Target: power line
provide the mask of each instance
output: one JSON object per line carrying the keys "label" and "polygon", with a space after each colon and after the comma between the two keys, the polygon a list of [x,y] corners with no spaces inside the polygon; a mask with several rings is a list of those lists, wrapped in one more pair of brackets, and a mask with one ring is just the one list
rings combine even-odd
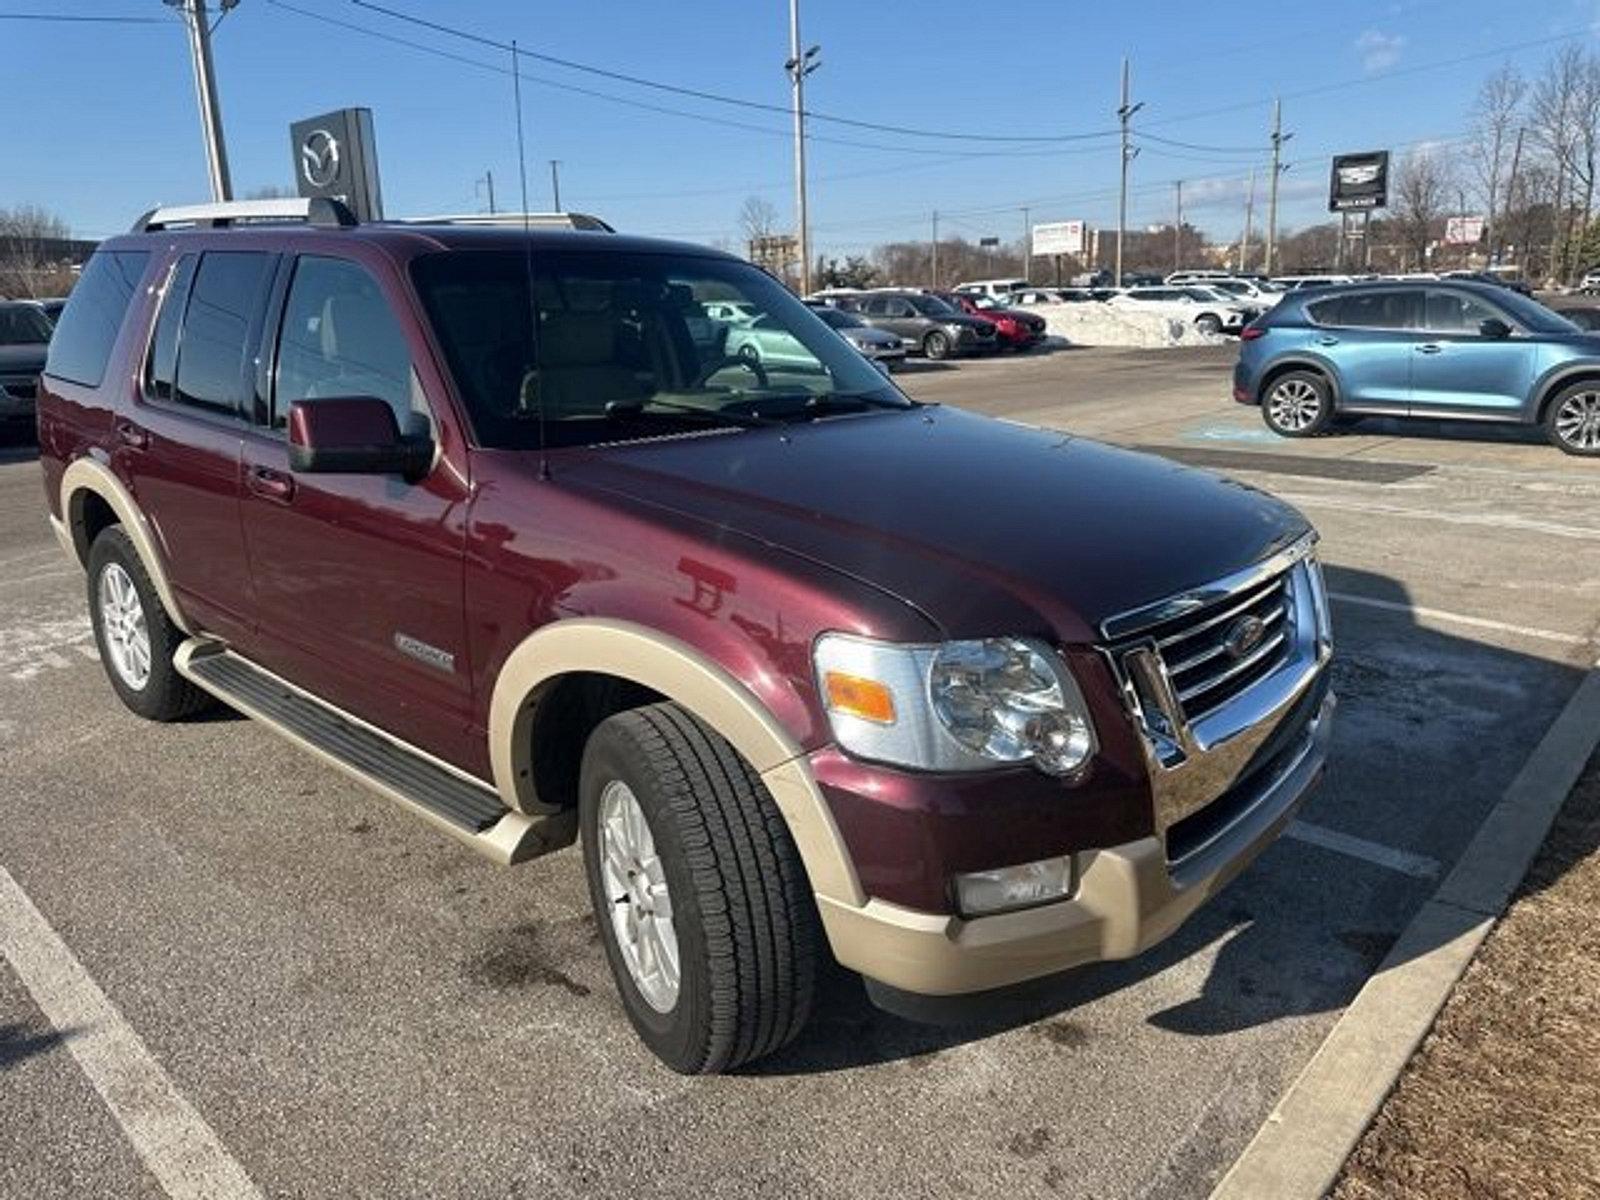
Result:
{"label": "power line", "polygon": [[[1117,136],[1117,129],[1049,135],[1001,135],[968,133],[910,127],[862,120],[807,110],[808,119],[873,131],[934,139],[1004,144],[1029,143],[1053,143],[1102,139]],[[547,54],[526,52],[527,57],[576,71],[659,91],[752,110],[788,114],[789,110],[784,106],[668,83]],[[356,6],[394,19],[489,47],[505,49],[504,43],[467,30],[412,15],[369,0],[349,0]]]}
{"label": "power line", "polygon": [[80,15],[69,15],[42,13],[0,13],[0,20],[13,21],[52,23],[114,24],[141,25],[169,24],[167,20],[159,17]]}

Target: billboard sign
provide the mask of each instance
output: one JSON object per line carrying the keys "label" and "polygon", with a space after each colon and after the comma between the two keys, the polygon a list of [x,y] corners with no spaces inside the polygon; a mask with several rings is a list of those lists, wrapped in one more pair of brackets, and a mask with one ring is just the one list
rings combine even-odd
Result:
{"label": "billboard sign", "polygon": [[1473,245],[1482,240],[1486,222],[1482,216],[1455,216],[1447,219],[1446,226],[1445,243],[1451,245]]}
{"label": "billboard sign", "polygon": [[371,112],[368,108],[346,108],[299,121],[290,126],[296,184],[300,197],[326,197],[344,202],[361,221],[379,220],[383,216]]}
{"label": "billboard sign", "polygon": [[1333,157],[1330,183],[1329,212],[1386,208],[1389,167],[1389,151],[1377,151],[1342,155]]}
{"label": "billboard sign", "polygon": [[1071,221],[1037,224],[1032,227],[1032,253],[1039,256],[1070,255],[1082,256],[1085,249],[1085,222]]}

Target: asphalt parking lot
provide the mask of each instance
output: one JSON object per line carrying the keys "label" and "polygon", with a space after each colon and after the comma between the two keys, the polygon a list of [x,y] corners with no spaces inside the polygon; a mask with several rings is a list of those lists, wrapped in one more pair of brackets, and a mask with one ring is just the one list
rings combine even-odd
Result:
{"label": "asphalt parking lot", "polygon": [[[809,1029],[791,1048],[734,1077],[688,1080],[668,1073],[635,1039],[614,996],[573,852],[500,870],[250,723],[224,716],[165,728],[142,723],[117,704],[94,656],[79,570],[64,561],[45,524],[38,469],[27,446],[0,449],[0,884],[14,880],[227,1156],[268,1196],[870,1195],[1202,1196],[1250,1138],[1600,653],[1600,466],[1565,457],[1532,434],[1378,420],[1315,442],[1281,442],[1228,396],[1229,348],[1175,351],[1061,350],[1024,359],[909,368],[900,379],[913,395],[1134,446],[1225,473],[1297,503],[1321,530],[1338,640],[1335,685],[1341,700],[1329,777],[1289,835],[1170,941],[1138,961],[1071,972],[980,1026],[918,1027],[875,1012],[851,979],[836,978]],[[162,1196],[161,1190],[65,1045],[88,1031],[48,1020],[10,967],[0,962],[0,1197]]]}

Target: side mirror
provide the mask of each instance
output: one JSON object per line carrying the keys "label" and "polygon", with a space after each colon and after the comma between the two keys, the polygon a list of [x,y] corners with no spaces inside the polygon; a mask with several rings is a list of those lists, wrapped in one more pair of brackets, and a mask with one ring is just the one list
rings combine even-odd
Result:
{"label": "side mirror", "polygon": [[402,437],[390,405],[374,397],[344,397],[291,403],[288,418],[289,466],[298,473],[396,474],[411,482],[424,477],[432,463],[434,446],[428,437]]}
{"label": "side mirror", "polygon": [[1512,328],[1503,320],[1491,317],[1479,322],[1479,335],[1485,338],[1499,340],[1510,337],[1513,332]]}

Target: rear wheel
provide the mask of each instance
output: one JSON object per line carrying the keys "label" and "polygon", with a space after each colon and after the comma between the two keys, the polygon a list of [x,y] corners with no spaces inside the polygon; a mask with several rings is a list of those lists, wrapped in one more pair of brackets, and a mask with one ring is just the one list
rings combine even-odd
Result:
{"label": "rear wheel", "polygon": [[1586,457],[1600,457],[1600,386],[1593,383],[1578,383],[1564,389],[1551,401],[1547,409],[1545,422],[1548,439],[1565,453]]}
{"label": "rear wheel", "polygon": [[100,532],[91,547],[88,565],[88,600],[93,630],[101,660],[113,689],[128,708],[139,715],[156,721],[173,721],[203,710],[213,702],[210,696],[177,673],[172,658],[185,637],[165,609],[131,541],[120,526],[113,525]]}
{"label": "rear wheel", "polygon": [[1213,335],[1219,333],[1223,327],[1221,319],[1214,314],[1206,313],[1197,318],[1195,323],[1198,330],[1203,333]]}
{"label": "rear wheel", "polygon": [[1261,403],[1263,418],[1270,429],[1284,437],[1312,437],[1324,432],[1330,427],[1334,415],[1330,389],[1324,377],[1309,371],[1293,371],[1280,376],[1269,385]]}
{"label": "rear wheel", "polygon": [[924,356],[932,360],[941,360],[949,356],[951,345],[948,335],[935,329],[927,334],[923,343]]}
{"label": "rear wheel", "polygon": [[586,875],[607,956],[627,1014],[642,1040],[671,1068],[685,1074],[716,1074],[772,1052],[793,1039],[808,1018],[814,995],[820,937],[805,872],[782,817],[758,776],[727,742],[674,703],[662,703],[618,714],[599,724],[584,751],[580,788],[580,815]]}

